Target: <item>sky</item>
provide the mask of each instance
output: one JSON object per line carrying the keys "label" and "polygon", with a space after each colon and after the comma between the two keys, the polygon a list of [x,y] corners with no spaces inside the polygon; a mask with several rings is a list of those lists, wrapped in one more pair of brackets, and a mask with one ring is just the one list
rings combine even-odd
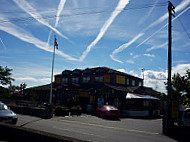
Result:
{"label": "sky", "polygon": [[[94,1],[90,0],[46,0],[45,2],[42,0],[0,0],[0,65],[13,69],[12,76],[15,80],[12,85],[18,85],[25,82],[29,88],[30,87],[47,84],[51,82],[51,74],[54,40],[55,35],[58,42],[58,48],[56,51],[54,69],[54,74],[60,74],[64,70],[84,69],[94,67],[107,67],[127,73],[142,78],[144,73],[144,85],[161,92],[167,92],[163,83],[167,81],[168,24],[168,1],[164,0],[98,0]],[[177,73],[184,75],[190,68],[190,0],[171,0],[175,8],[175,17],[172,17],[172,74]]]}

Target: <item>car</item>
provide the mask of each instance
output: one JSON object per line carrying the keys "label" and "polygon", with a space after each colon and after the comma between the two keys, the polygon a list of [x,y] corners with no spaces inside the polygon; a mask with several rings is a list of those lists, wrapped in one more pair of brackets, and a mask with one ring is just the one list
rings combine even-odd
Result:
{"label": "car", "polygon": [[186,127],[190,127],[190,108],[185,108],[187,109],[180,109],[179,112],[179,118],[173,123],[177,126]]}
{"label": "car", "polygon": [[120,113],[119,108],[118,110],[115,106],[109,105],[104,105],[101,107],[96,109],[97,115],[98,116],[102,117],[103,118],[110,117],[119,118],[120,117]]}
{"label": "car", "polygon": [[6,106],[8,105],[3,104],[5,103],[0,102],[0,122],[11,123],[12,124],[16,124],[18,119],[17,115],[11,110]]}

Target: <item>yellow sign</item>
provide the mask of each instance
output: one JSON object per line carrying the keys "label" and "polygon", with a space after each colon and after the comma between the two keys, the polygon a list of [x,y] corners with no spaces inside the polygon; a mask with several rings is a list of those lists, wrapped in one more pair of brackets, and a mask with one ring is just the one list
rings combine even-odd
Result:
{"label": "yellow sign", "polygon": [[61,84],[61,76],[56,76],[55,78],[55,82],[59,84],[60,82]]}
{"label": "yellow sign", "polygon": [[116,76],[116,83],[121,84],[125,84],[125,76],[117,75]]}
{"label": "yellow sign", "polygon": [[104,75],[104,82],[106,83],[110,83],[110,75]]}
{"label": "yellow sign", "polygon": [[81,92],[80,95],[80,97],[88,97],[88,92]]}
{"label": "yellow sign", "polygon": [[95,103],[95,97],[94,96],[90,96],[90,103]]}

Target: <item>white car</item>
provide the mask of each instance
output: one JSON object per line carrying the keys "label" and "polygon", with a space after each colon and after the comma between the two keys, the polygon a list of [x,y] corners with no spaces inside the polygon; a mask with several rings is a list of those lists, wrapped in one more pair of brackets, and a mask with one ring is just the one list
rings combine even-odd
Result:
{"label": "white car", "polygon": [[18,119],[17,115],[11,110],[3,103],[0,101],[0,122],[11,123],[12,124],[16,124]]}
{"label": "white car", "polygon": [[175,125],[180,126],[190,127],[190,108],[185,108],[187,109],[181,109],[179,112],[179,117],[176,122]]}

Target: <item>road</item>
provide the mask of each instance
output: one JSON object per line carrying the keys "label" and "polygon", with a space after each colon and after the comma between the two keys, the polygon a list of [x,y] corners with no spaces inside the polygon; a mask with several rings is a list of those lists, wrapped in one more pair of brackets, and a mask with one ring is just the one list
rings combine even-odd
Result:
{"label": "road", "polygon": [[146,142],[151,141],[158,142],[162,141],[163,142],[173,142],[176,141],[166,136],[162,135],[162,120],[160,119],[139,119],[123,118],[119,120],[111,120],[99,118],[95,116],[87,115],[82,115],[78,117],[77,116],[69,117],[55,117],[51,119],[42,119],[40,118],[23,115],[18,115],[19,119],[17,125],[21,127],[25,127],[33,129],[47,132],[60,135],[76,138],[83,140],[89,141],[106,142],[106,141],[113,142],[133,142],[137,141]]}

